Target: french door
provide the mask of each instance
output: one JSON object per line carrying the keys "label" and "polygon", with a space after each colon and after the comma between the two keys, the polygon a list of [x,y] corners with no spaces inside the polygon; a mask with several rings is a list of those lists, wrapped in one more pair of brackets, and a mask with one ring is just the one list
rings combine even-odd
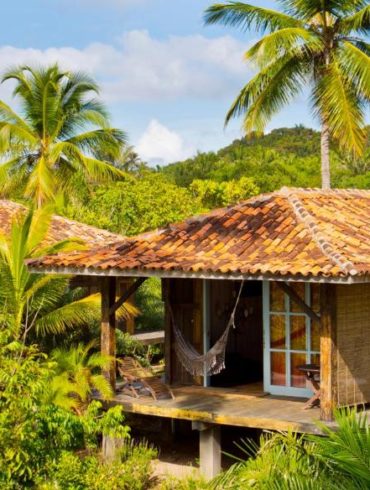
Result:
{"label": "french door", "polygon": [[[313,363],[318,364],[320,352],[320,336],[317,322],[313,322],[278,286],[275,282],[265,281],[263,287],[264,335],[264,390],[272,394],[302,397],[309,397],[312,392],[306,385],[306,376],[296,368],[304,364]],[[290,283],[290,285],[301,298],[319,314],[319,286],[315,284],[301,283]]]}

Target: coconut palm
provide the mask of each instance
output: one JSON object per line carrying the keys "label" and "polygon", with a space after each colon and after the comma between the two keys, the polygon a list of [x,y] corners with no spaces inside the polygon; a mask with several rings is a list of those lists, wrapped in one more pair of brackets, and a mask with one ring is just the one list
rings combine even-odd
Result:
{"label": "coconut palm", "polygon": [[366,137],[364,126],[364,108],[370,98],[370,46],[366,41],[366,35],[370,29],[370,6],[367,0],[280,0],[281,12],[236,1],[212,5],[206,10],[205,21],[209,24],[219,23],[240,28],[245,31],[254,27],[265,35],[245,52],[245,59],[259,70],[244,87],[232,105],[226,117],[226,122],[236,116],[244,115],[244,128],[247,133],[263,131],[270,118],[280,109],[307,87],[311,89],[311,103],[314,115],[320,119],[322,130],[321,147],[322,169],[322,184],[324,188],[330,187],[330,166],[329,143],[331,137],[336,139],[344,150],[358,156],[363,153]]}
{"label": "coconut palm", "polygon": [[98,180],[122,177],[122,172],[109,163],[120,151],[125,142],[125,136],[122,131],[110,127],[108,115],[104,106],[96,97],[99,91],[95,82],[87,74],[61,71],[57,64],[46,68],[35,68],[24,66],[8,71],[3,77],[2,81],[12,81],[16,84],[13,93],[20,104],[20,115],[4,102],[0,100],[0,151],[2,155],[2,165],[0,165],[0,181],[3,195],[7,195],[15,189],[22,188],[25,196],[32,199],[40,206],[46,202],[53,201],[58,193],[66,190],[71,183],[73,175],[79,172],[89,179]]}
{"label": "coconut palm", "polygon": [[136,152],[134,146],[127,146],[123,147],[121,152],[112,162],[113,165],[118,168],[127,173],[132,174],[139,174],[143,170],[147,170],[147,165],[141,160],[139,155]]}
{"label": "coconut palm", "polygon": [[[84,247],[83,242],[77,239],[71,239],[48,245],[47,235],[51,217],[51,207],[45,207],[30,211],[26,216],[20,215],[15,217],[9,234],[0,233],[0,324],[8,328],[14,338],[25,338],[29,332],[39,335],[63,333],[66,329],[84,326],[97,321],[100,317],[101,303],[100,294],[84,296],[80,290],[72,291],[68,288],[69,284],[69,278],[65,276],[46,275],[30,273],[25,263],[26,259],[36,258],[48,254],[73,250]],[[132,305],[125,304],[123,308],[119,310],[119,316],[126,317],[137,313]]]}

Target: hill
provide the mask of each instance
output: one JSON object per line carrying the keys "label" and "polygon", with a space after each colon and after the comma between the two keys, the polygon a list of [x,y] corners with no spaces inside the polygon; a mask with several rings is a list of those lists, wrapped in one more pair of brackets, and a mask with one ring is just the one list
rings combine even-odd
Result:
{"label": "hill", "polygon": [[[320,185],[320,132],[301,126],[293,128],[282,128],[274,130],[270,133],[259,137],[255,136],[236,140],[230,145],[216,152],[200,153],[194,157],[181,162],[173,163],[162,168],[160,172],[178,186],[187,187],[191,186],[194,180],[209,180],[217,182],[237,181],[243,177],[250,179],[260,192],[266,192],[275,190],[285,185],[290,186],[315,187]],[[368,155],[361,161],[354,162],[347,156],[338,154],[337,148],[333,145],[331,153],[332,161],[332,177],[333,187],[370,187],[370,169]]]}

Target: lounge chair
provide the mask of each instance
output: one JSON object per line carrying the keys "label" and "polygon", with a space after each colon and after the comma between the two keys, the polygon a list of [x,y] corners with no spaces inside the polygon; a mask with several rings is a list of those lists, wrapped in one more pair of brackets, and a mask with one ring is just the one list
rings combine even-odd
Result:
{"label": "lounge chair", "polygon": [[147,395],[152,396],[154,400],[166,398],[170,398],[174,399],[174,395],[168,386],[162,382],[159,376],[154,376],[150,369],[143,367],[133,358],[129,356],[124,356],[126,357],[117,359],[117,369],[124,382],[122,389],[138,399],[142,395]]}

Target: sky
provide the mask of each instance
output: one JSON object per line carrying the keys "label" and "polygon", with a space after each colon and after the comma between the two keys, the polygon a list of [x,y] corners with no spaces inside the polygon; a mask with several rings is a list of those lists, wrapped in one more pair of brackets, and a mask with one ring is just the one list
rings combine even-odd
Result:
{"label": "sky", "polygon": [[[124,129],[128,134],[130,144],[134,145],[141,158],[153,165],[160,165],[190,157],[198,151],[216,150],[242,136],[240,120],[233,121],[225,130],[224,119],[227,110],[238,92],[253,74],[252,68],[243,62],[243,52],[258,38],[256,33],[241,33],[232,28],[205,26],[202,19],[204,9],[213,3],[209,0],[14,0],[1,3],[2,27],[0,34],[0,72],[21,63],[36,65],[57,62],[65,69],[82,70],[94,76],[101,86],[101,97],[109,108],[114,126]],[[302,95],[297,101],[281,112],[272,120],[268,129],[304,124],[311,127],[317,125],[310,115],[307,96]],[[11,102],[11,83],[0,85],[0,98]],[[254,2],[260,6],[276,7],[276,2],[269,0]]]}

